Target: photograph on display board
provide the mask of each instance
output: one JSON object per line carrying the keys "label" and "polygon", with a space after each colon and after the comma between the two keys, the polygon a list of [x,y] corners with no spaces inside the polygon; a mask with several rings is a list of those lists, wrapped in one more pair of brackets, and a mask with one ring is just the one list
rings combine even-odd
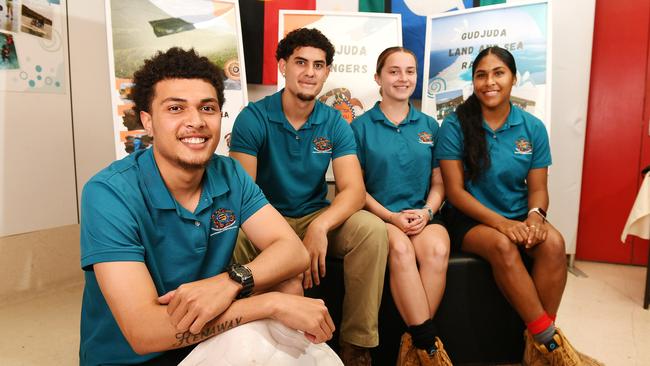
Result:
{"label": "photograph on display board", "polygon": [[[549,48],[547,6],[546,0],[510,5],[497,5],[453,12],[428,18],[424,76],[426,91],[423,95],[422,110],[440,121],[463,101],[457,99],[460,90],[464,101],[472,94],[472,61],[482,49],[492,46],[498,46],[506,49],[512,53],[517,63],[516,85],[512,89],[512,102],[540,118],[549,129],[551,123],[548,119],[549,97],[548,53]],[[453,103],[448,100],[451,93],[456,96]]]}
{"label": "photograph on display board", "polygon": [[[401,19],[398,14],[364,13],[345,13],[318,11],[281,10],[279,22],[279,40],[291,31],[301,27],[318,29],[331,41],[335,49],[334,58],[330,73],[318,98],[322,102],[340,111],[344,119],[350,122],[372,107],[380,98],[374,79],[376,58],[388,46],[402,46]],[[284,79],[278,72],[278,91],[284,87]]]}
{"label": "photograph on display board", "polygon": [[114,125],[117,159],[131,152],[151,146],[152,139],[146,135],[138,116],[132,111],[133,103],[130,99],[130,92],[133,86],[132,75],[142,65],[144,61],[160,51],[164,51],[172,47],[194,48],[200,56],[204,56],[224,70],[224,96],[226,101],[222,110],[222,140],[216,152],[225,155],[228,151],[225,137],[230,131],[235,118],[240,109],[247,103],[238,10],[236,1],[193,0],[180,2],[171,0],[112,0],[107,5],[111,70],[111,76],[114,82],[113,104],[116,112]]}
{"label": "photograph on display board", "polygon": [[454,90],[442,92],[435,95],[436,103],[436,107],[437,113],[435,117],[437,120],[442,121],[449,114],[455,111],[456,107],[458,107],[464,100],[463,95],[463,91],[459,89],[460,90]]}
{"label": "photograph on display board", "polygon": [[1,54],[0,70],[11,70],[20,68],[13,35],[0,32],[0,43],[1,47],[0,56]]}
{"label": "photograph on display board", "polygon": [[511,103],[530,113],[533,113],[535,109],[535,101],[518,97],[511,95]]}
{"label": "photograph on display board", "polygon": [[22,4],[21,9],[20,31],[28,34],[49,40],[52,40],[52,23],[53,15],[51,9],[45,7],[35,6],[37,5],[29,2],[29,6],[24,3]]}
{"label": "photograph on display board", "polygon": [[0,30],[15,32],[18,32],[19,28],[20,16],[20,8],[21,6],[19,0],[0,0]]}

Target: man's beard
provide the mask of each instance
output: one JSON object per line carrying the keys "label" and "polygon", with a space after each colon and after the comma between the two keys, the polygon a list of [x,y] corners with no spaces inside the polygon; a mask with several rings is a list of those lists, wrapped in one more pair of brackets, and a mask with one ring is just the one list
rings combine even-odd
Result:
{"label": "man's beard", "polygon": [[314,95],[310,95],[302,93],[299,93],[296,95],[299,100],[307,102],[312,101],[314,100],[316,96]]}
{"label": "man's beard", "polygon": [[210,163],[211,158],[212,160],[212,154],[203,160],[195,159],[190,160],[184,159],[178,155],[176,158],[176,164],[186,171],[201,170],[206,168]]}
{"label": "man's beard", "polygon": [[187,161],[180,158],[176,159],[177,164],[183,169],[188,171],[199,170],[205,169],[208,165],[211,159],[211,157],[208,158],[203,161]]}

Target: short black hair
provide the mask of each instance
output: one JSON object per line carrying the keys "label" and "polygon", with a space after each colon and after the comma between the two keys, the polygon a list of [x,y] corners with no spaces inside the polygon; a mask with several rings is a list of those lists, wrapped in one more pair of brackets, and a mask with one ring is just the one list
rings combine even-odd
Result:
{"label": "short black hair", "polygon": [[297,48],[304,47],[312,47],[320,49],[324,51],[326,55],[326,65],[328,66],[332,64],[335,51],[334,47],[327,37],[317,29],[311,28],[299,28],[288,33],[279,43],[276,52],[276,60],[284,59],[286,61],[293,53]]}
{"label": "short black hair", "polygon": [[199,56],[194,49],[187,50],[177,47],[173,47],[165,52],[160,51],[153,57],[144,61],[144,65],[134,73],[133,81],[135,85],[131,90],[130,99],[134,101],[135,105],[134,109],[139,119],[140,111],[150,112],[152,102],[154,97],[155,85],[160,81],[168,79],[201,79],[211,84],[216,90],[219,107],[222,108],[225,100],[224,95],[223,71],[218,66],[211,62],[208,58]]}

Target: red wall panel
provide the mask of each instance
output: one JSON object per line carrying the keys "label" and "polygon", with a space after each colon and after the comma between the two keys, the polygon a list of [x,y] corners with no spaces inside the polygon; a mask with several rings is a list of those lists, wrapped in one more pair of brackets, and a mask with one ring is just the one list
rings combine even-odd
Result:
{"label": "red wall panel", "polygon": [[596,5],[589,100],[584,159],[580,211],[577,240],[576,258],[581,259],[619,263],[632,263],[633,255],[632,239],[628,239],[627,244],[623,245],[619,238],[638,189],[645,104],[648,50],[648,34],[650,18],[650,0],[621,0],[617,1],[598,1]]}

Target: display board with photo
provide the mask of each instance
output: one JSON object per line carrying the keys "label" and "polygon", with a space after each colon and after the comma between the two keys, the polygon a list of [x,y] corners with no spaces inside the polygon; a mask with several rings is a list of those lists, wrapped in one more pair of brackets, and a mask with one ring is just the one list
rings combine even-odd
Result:
{"label": "display board with photo", "polygon": [[472,94],[472,62],[481,50],[491,46],[498,46],[509,50],[515,58],[517,65],[517,81],[511,92],[511,102],[542,119],[550,133],[550,43],[548,11],[547,1],[528,1],[463,10],[428,17],[425,48],[425,61],[424,70],[425,90],[422,101],[422,110],[437,119],[439,123],[461,103]]}
{"label": "display board with photo", "polygon": [[0,0],[0,80],[0,90],[39,93],[51,93],[62,94],[66,93],[66,72],[67,68],[64,63],[64,54],[66,45],[65,12],[65,4],[56,3],[46,0]]}
{"label": "display board with photo", "polygon": [[132,110],[133,103],[129,98],[130,91],[133,86],[133,73],[143,65],[145,59],[152,57],[159,51],[164,51],[172,47],[194,48],[200,56],[204,56],[223,69],[226,77],[224,94],[225,102],[222,112],[221,140],[216,152],[224,155],[228,153],[228,139],[236,116],[247,102],[247,96],[238,2],[234,0],[215,1],[211,0],[190,0],[181,2],[172,0],[112,0],[107,2],[107,16],[110,74],[114,87],[112,94],[116,157],[121,158],[136,150],[148,148],[152,142],[151,137],[147,136],[139,119]]}
{"label": "display board with photo", "polygon": [[[377,57],[386,47],[402,45],[401,18],[399,14],[368,13],[350,13],[327,11],[311,11],[281,10],[279,14],[279,40],[291,31],[302,27],[319,29],[335,46],[335,54],[330,73],[318,97],[320,101],[340,111],[343,117],[349,122],[373,107],[380,97],[374,78]],[[278,70],[278,91],[284,87],[284,79]]]}

